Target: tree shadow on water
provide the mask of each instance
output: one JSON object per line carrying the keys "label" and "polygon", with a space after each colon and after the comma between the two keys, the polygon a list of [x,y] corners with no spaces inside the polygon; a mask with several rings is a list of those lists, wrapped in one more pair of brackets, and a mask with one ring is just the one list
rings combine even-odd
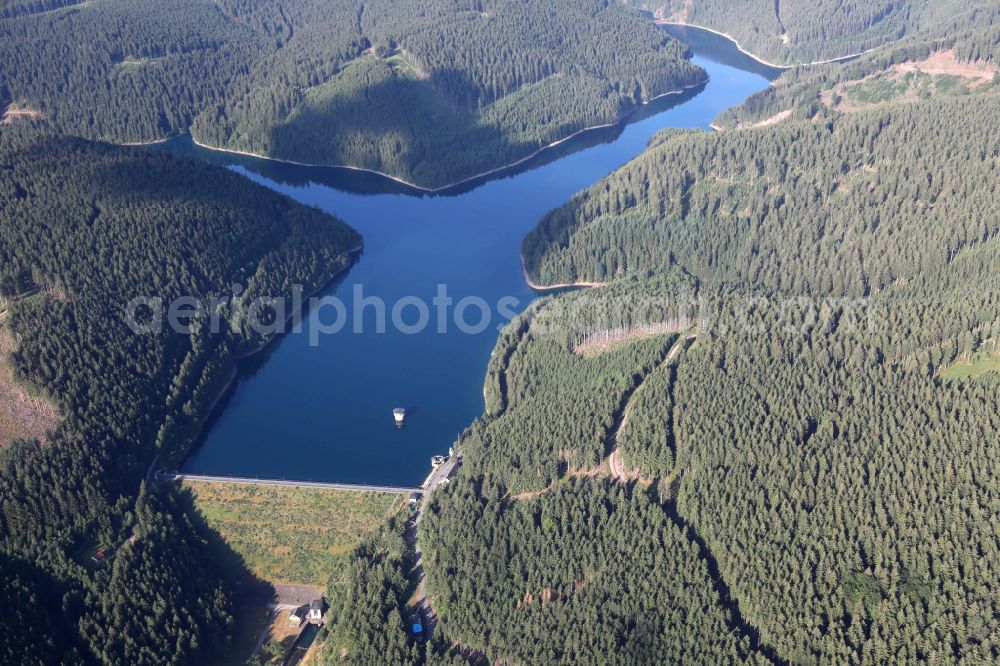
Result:
{"label": "tree shadow on water", "polygon": [[[437,93],[435,81],[390,78],[365,89],[363,95],[337,94],[321,104],[301,108],[286,123],[271,129],[271,152],[310,164],[342,164],[394,175],[428,188],[442,187],[432,192],[372,173],[339,167],[311,167],[249,158],[241,163],[252,171],[282,184],[297,185],[315,182],[352,192],[452,196],[468,192],[492,180],[505,178],[534,169],[590,147],[615,141],[628,126],[691,100],[703,90],[705,85],[660,97],[625,114],[617,123],[584,131],[567,141],[541,149],[555,138],[550,136],[527,142],[513,140],[499,127],[481,124],[478,113],[454,105]],[[573,130],[566,128],[563,138]]]}

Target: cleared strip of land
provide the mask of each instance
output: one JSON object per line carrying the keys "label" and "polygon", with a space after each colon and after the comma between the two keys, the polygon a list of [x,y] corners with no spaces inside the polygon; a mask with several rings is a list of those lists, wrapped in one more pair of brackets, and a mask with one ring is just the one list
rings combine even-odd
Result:
{"label": "cleared strip of land", "polygon": [[45,440],[47,432],[55,427],[58,419],[54,406],[43,396],[33,395],[16,381],[10,368],[7,363],[7,358],[15,347],[15,341],[8,331],[0,326],[0,449],[17,439],[36,440]]}
{"label": "cleared strip of land", "polygon": [[19,118],[27,118],[29,119],[38,118],[42,116],[41,112],[37,110],[24,108],[16,108],[13,104],[4,111],[0,124],[10,124]]}
{"label": "cleared strip of land", "polygon": [[1000,373],[1000,351],[996,350],[995,345],[991,345],[991,350],[982,350],[969,356],[962,356],[941,373],[941,378],[948,381],[959,380],[975,380],[989,373]]}
{"label": "cleared strip of land", "polygon": [[242,666],[251,653],[259,655],[260,663],[279,665],[299,630],[289,624],[289,610],[328,593],[327,588],[347,582],[350,551],[381,529],[388,516],[404,510],[404,499],[397,493],[367,492],[263,483],[222,483],[197,480],[182,482],[181,489],[190,494],[195,515],[217,538],[213,539],[217,560],[239,586],[237,597],[237,635],[230,660],[223,665]]}

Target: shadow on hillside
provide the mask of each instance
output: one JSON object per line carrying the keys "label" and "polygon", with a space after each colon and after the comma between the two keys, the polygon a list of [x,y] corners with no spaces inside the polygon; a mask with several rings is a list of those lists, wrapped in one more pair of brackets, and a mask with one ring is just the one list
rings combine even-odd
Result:
{"label": "shadow on hillside", "polygon": [[[286,122],[271,129],[268,144],[272,153],[308,163],[350,165],[399,176],[406,180],[424,185],[436,186],[459,179],[465,174],[483,170],[519,147],[507,146],[494,128],[479,125],[477,112],[454,103],[438,91],[448,88],[474,89],[474,85],[458,71],[435,73],[440,80],[421,80],[389,74],[379,61],[354,64],[353,75],[339,84],[346,88],[325,99],[303,103]],[[350,89],[360,75],[366,78],[362,88]]]}
{"label": "shadow on hillside", "polygon": [[[374,86],[363,100],[333,99],[326,109],[301,112],[287,123],[272,130],[271,143],[273,152],[311,163],[350,164],[385,173],[400,174],[408,181],[435,186],[458,183],[434,193],[449,196],[465,193],[489,181],[525,172],[579,151],[616,140],[628,124],[653,116],[690,100],[703,90],[703,85],[675,95],[668,95],[636,109],[612,126],[592,129],[524,160],[552,141],[552,137],[541,137],[531,142],[514,142],[497,127],[479,125],[477,114],[444,104],[430,83],[397,79]],[[396,193],[422,195],[427,192],[375,174],[337,167],[308,167],[249,158],[239,160],[248,170],[283,184],[298,185],[316,182],[354,193]],[[564,138],[581,128],[566,124],[557,134]],[[493,170],[497,171],[464,181],[470,175]],[[234,156],[226,154],[224,163],[232,164]],[[337,128],[334,142],[331,127]],[[501,166],[525,160],[511,167]]]}
{"label": "shadow on hillside", "polygon": [[[239,165],[250,173],[282,185],[300,187],[315,183],[346,192],[360,194],[400,194],[414,196],[457,196],[471,191],[491,181],[512,177],[546,165],[578,152],[617,140],[628,125],[664,112],[697,96],[704,89],[704,85],[674,95],[669,95],[637,108],[618,123],[611,126],[589,130],[559,144],[548,148],[514,166],[502,167],[493,172],[432,193],[369,171],[342,167],[308,166],[211,150],[197,146],[189,136],[183,136],[151,148],[176,155],[196,158],[201,161],[222,166]],[[506,163],[517,161],[537,150],[539,146],[519,144],[510,148],[510,157]],[[329,127],[329,120],[313,119],[323,127]],[[433,152],[445,154],[442,148],[432,145]],[[278,134],[289,131],[287,124],[284,129],[275,130]],[[467,176],[469,171],[459,174],[457,180]],[[494,139],[499,135],[495,130],[491,130]],[[485,169],[494,168],[488,164]]]}
{"label": "shadow on hillside", "polygon": [[261,579],[250,571],[244,558],[227,544],[222,536],[209,525],[204,515],[195,503],[193,492],[187,488],[180,488],[177,493],[181,506],[197,532],[208,544],[208,551],[213,559],[213,564],[220,573],[226,588],[232,592],[234,617],[233,638],[221,663],[243,664],[250,655],[262,630],[266,629],[270,615],[269,605],[278,602],[277,591],[271,582]]}
{"label": "shadow on hillside", "polygon": [[[765,656],[770,663],[781,666],[789,664],[773,647],[762,640],[758,628],[746,620],[740,608],[739,601],[733,594],[719,567],[718,562],[712,550],[693,524],[687,521],[677,510],[676,497],[680,482],[678,478],[671,486],[670,497],[662,498],[656,490],[647,491],[650,499],[661,506],[668,518],[697,549],[699,558],[703,561],[721,606],[726,609],[728,615],[727,623],[734,632],[747,639],[752,650]],[[633,482],[633,489],[637,489]]]}
{"label": "shadow on hillside", "polygon": [[200,536],[207,540],[215,564],[222,573],[229,588],[235,591],[234,600],[237,605],[265,605],[275,602],[276,591],[271,583],[258,577],[250,571],[243,556],[233,550],[220,534],[209,525],[204,515],[196,504],[193,492],[188,488],[181,487],[177,492],[185,513],[192,521]]}
{"label": "shadow on hillside", "polygon": [[24,662],[49,659],[54,663],[71,663],[82,658],[82,654],[89,654],[85,645],[78,645],[80,636],[75,625],[86,611],[79,600],[79,592],[71,591],[67,584],[32,562],[0,551],[0,577],[8,620],[4,630],[11,629],[3,638],[2,644],[6,655],[22,655]]}

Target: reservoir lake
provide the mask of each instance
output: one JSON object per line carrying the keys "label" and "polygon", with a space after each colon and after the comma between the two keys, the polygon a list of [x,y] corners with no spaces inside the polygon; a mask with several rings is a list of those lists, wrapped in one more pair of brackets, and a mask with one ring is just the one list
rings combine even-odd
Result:
{"label": "reservoir lake", "polygon": [[[364,236],[364,250],[354,265],[320,293],[338,297],[352,314],[356,292],[385,301],[389,324],[379,333],[374,307],[366,308],[362,333],[353,333],[353,319],[338,333],[318,336],[318,345],[309,344],[318,317],[328,324],[337,317],[328,307],[306,313],[301,332],[288,334],[242,364],[238,379],[219,404],[200,442],[182,466],[186,473],[416,487],[429,474],[431,455],[445,454],[464,428],[482,414],[484,373],[500,327],[512,312],[519,312],[538,296],[525,282],[519,256],[521,239],[545,214],[641,153],[654,133],[667,127],[708,129],[716,115],[762,89],[779,73],[740,53],[731,41],[694,28],[664,28],[688,43],[710,79],[703,87],[659,99],[635,112],[618,126],[591,131],[547,150],[522,165],[431,195],[374,174],[339,168],[306,167],[201,149],[186,136],[163,144],[162,149],[227,166],[261,184],[305,204],[321,208],[350,224]],[[445,333],[439,333],[433,301],[442,284],[454,302],[474,296],[490,305],[492,319],[484,331],[468,334],[455,325],[451,306]],[[430,325],[421,333],[407,334],[391,325],[391,307],[404,297],[416,297],[430,307]],[[392,409],[407,408],[405,428],[395,428]],[[468,307],[465,320],[474,325],[482,315],[477,307]],[[402,311],[407,324],[418,319],[415,308]]]}

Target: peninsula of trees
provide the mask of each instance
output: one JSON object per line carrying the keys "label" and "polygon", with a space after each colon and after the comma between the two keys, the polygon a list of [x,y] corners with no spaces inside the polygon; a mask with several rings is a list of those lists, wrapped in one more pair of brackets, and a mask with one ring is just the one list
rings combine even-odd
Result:
{"label": "peninsula of trees", "polygon": [[[950,370],[995,355],[1000,307],[1000,202],[995,185],[1000,148],[1000,96],[990,85],[977,92],[934,91],[908,101],[717,133],[668,131],[650,143],[647,152],[547,216],[524,241],[525,267],[533,282],[605,282],[603,288],[548,297],[503,332],[486,379],[487,412],[457,443],[468,460],[457,480],[436,496],[423,530],[428,585],[444,639],[489,663],[994,663],[1000,656],[1000,574],[994,565],[1000,546],[989,508],[997,502],[1000,374]],[[634,333],[595,353],[580,353],[580,342],[609,326]],[[605,319],[590,320],[587,302],[604,302]]]}
{"label": "peninsula of trees", "polygon": [[584,128],[616,122],[630,110],[658,96],[703,82],[706,74],[687,60],[687,50],[635,10],[605,0],[429,0],[298,0],[271,2],[188,0],[167,5],[152,0],[71,2],[63,0],[12,0],[0,15],[0,102],[38,111],[58,131],[117,142],[146,142],[189,131],[202,144],[305,163],[355,166],[382,172],[425,187],[439,187],[512,163]]}

